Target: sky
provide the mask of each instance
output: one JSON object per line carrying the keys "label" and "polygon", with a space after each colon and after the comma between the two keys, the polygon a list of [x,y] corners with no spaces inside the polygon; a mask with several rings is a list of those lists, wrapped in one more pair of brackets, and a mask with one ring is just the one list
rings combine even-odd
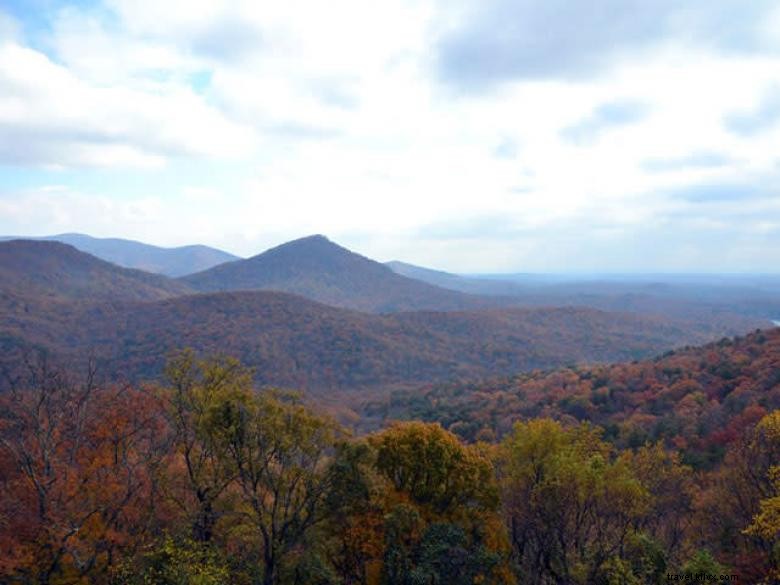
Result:
{"label": "sky", "polygon": [[0,0],[0,234],[35,236],[77,231],[99,237],[124,237],[164,246],[204,243],[247,257],[291,239],[317,233],[377,260],[399,260],[455,272],[777,272],[780,267],[780,4],[774,1],[694,0],[413,0],[353,0],[262,2],[255,0]]}

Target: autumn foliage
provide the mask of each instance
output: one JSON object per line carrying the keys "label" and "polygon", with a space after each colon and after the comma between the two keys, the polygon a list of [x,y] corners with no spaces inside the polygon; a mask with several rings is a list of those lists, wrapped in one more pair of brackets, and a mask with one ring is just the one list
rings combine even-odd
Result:
{"label": "autumn foliage", "polygon": [[[127,388],[96,383],[92,375],[72,379],[39,363],[0,397],[0,582],[31,584],[378,584],[656,584],[666,582],[668,572],[704,570],[739,576],[740,582],[770,584],[779,578],[780,410],[770,408],[774,385],[759,398],[756,388],[768,383],[776,338],[756,336],[677,354],[651,362],[521,377],[524,399],[501,398],[513,420],[508,429],[482,422],[467,442],[437,422],[394,422],[366,437],[356,437],[291,394],[253,388],[253,372],[231,357],[201,358],[186,350],[169,360],[164,384]],[[634,434],[621,423],[653,430],[654,401],[672,395],[685,415],[669,434]],[[747,397],[718,427],[732,430],[716,454],[706,447],[715,431],[703,424],[717,403],[726,403],[734,392]],[[532,392],[546,387],[552,395],[532,417],[523,416]],[[544,408],[588,397],[578,408],[590,418]],[[616,407],[592,399],[608,392]],[[554,380],[571,382],[561,390],[550,389]],[[466,426],[448,423],[462,435]]]}

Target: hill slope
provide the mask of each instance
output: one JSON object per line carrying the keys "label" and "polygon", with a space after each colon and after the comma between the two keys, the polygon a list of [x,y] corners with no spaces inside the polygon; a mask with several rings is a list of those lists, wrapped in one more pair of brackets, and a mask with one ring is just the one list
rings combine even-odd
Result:
{"label": "hill slope", "polygon": [[506,434],[515,421],[539,417],[551,417],[568,422],[587,421],[605,428],[608,438],[623,448],[640,446],[647,441],[661,440],[685,453],[689,463],[698,466],[708,466],[718,461],[728,444],[740,436],[741,432],[768,412],[780,408],[780,328],[756,331],[746,336],[671,352],[652,360],[610,365],[595,365],[517,374],[513,376],[456,382],[399,392],[364,405],[368,416],[380,419],[420,419],[439,422],[467,439]]}
{"label": "hill slope", "polygon": [[286,243],[251,258],[228,263],[180,279],[196,290],[205,292],[251,290],[275,290],[293,293],[333,306],[378,313],[412,310],[457,310],[496,306],[501,302],[491,299],[475,297],[447,290],[399,275],[384,265],[352,252],[330,241],[323,236],[315,235]]}
{"label": "hill slope", "polygon": [[0,294],[0,340],[7,360],[17,360],[24,347],[47,348],[54,356],[79,361],[90,355],[100,359],[104,370],[134,380],[158,377],[169,352],[188,345],[203,353],[229,353],[256,368],[258,382],[312,390],[378,388],[555,367],[573,363],[625,360],[649,356],[674,346],[711,339],[711,332],[693,328],[690,324],[634,315],[607,313],[590,309],[507,309],[470,312],[415,312],[386,315],[375,315],[326,306],[287,293],[250,291],[182,296],[155,302],[85,303],[55,299],[51,302]]}
{"label": "hill slope", "polygon": [[[22,238],[32,240],[55,241],[65,243],[106,261],[125,267],[176,277],[202,271],[222,263],[238,259],[238,257],[221,250],[202,245],[193,245],[169,248],[155,246],[132,240],[116,238],[97,238],[82,234],[69,233],[37,238]],[[2,237],[0,240],[21,239],[13,237]]]}
{"label": "hill slope", "polygon": [[67,298],[77,300],[157,300],[191,292],[184,284],[159,275],[119,267],[80,251],[69,245],[57,242],[24,240],[0,241],[0,291],[26,298],[37,296]]}

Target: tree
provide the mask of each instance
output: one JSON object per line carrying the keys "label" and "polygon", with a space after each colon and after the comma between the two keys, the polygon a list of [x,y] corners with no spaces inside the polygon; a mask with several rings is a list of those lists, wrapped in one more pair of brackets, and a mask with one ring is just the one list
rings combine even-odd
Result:
{"label": "tree", "polygon": [[339,431],[335,423],[326,418],[314,415],[300,404],[286,400],[271,392],[253,395],[250,400],[227,402],[211,412],[210,424],[219,434],[219,439],[235,470],[237,483],[241,496],[240,519],[257,534],[262,554],[264,585],[279,584],[281,571],[310,531],[324,519],[327,509],[325,504],[330,492],[333,476],[329,463]]}
{"label": "tree", "polygon": [[157,546],[141,555],[128,559],[117,569],[112,577],[112,585],[147,585],[151,583],[155,585],[222,585],[231,581],[230,571],[215,549],[206,544],[188,540],[177,542],[170,537],[165,537]]}
{"label": "tree", "polygon": [[[770,493],[760,500],[758,513],[754,516],[751,523],[743,533],[761,538],[771,550],[767,577],[773,579],[780,579],[780,465],[771,465],[768,470],[767,476],[772,485]],[[780,445],[780,411],[776,411],[766,416],[758,423],[755,434],[771,445]]]}
{"label": "tree", "polygon": [[548,419],[516,424],[513,432],[502,444],[499,467],[506,519],[509,528],[514,558],[521,580],[526,583],[593,583],[611,566],[619,565],[612,559],[619,557],[636,521],[647,510],[649,494],[624,462],[614,460],[611,447],[600,439],[600,431],[584,424],[567,430],[558,423]]}
{"label": "tree", "polygon": [[157,401],[146,393],[132,388],[99,387],[94,381],[94,370],[90,370],[84,382],[76,384],[61,372],[42,364],[31,370],[29,380],[0,397],[0,551],[0,574],[17,578],[23,582],[45,584],[76,581],[87,576],[106,575],[121,553],[140,545],[146,540],[151,526],[151,503],[156,489],[155,469],[163,454],[165,433]]}
{"label": "tree", "polygon": [[165,371],[168,384],[162,388],[160,394],[165,404],[165,414],[172,430],[175,459],[170,466],[169,489],[168,495],[190,520],[192,537],[196,542],[209,542],[213,537],[215,526],[222,512],[218,509],[221,498],[238,473],[227,443],[223,438],[226,431],[221,425],[220,416],[238,404],[250,404],[252,397],[252,379],[250,371],[233,358],[219,357],[202,360],[197,359],[191,350],[185,350],[171,357]]}
{"label": "tree", "polygon": [[384,583],[506,583],[514,581],[506,566],[507,542],[498,511],[499,504],[497,487],[491,461],[486,452],[478,446],[465,446],[451,433],[442,429],[440,425],[412,422],[394,425],[368,439],[375,450],[375,468],[388,484],[384,505],[385,519],[383,528],[385,539],[382,573]]}
{"label": "tree", "polygon": [[416,503],[445,518],[455,518],[468,509],[484,511],[495,509],[498,504],[498,493],[493,477],[493,469],[489,459],[474,448],[468,448],[461,444],[455,435],[445,430],[438,424],[412,422],[394,425],[370,439],[376,450],[376,469],[389,480],[396,491],[405,493]]}
{"label": "tree", "polygon": [[665,559],[671,563],[678,563],[687,539],[690,534],[694,518],[694,480],[692,468],[682,464],[679,452],[666,450],[661,443],[652,445],[647,444],[634,451],[624,451],[618,459],[624,463],[647,490],[651,499],[644,515],[638,518],[635,523],[635,530],[645,532],[652,540],[662,545]]}
{"label": "tree", "polygon": [[761,419],[755,426],[744,430],[741,438],[732,444],[726,454],[723,466],[711,475],[708,488],[702,491],[698,504],[698,524],[707,527],[707,532],[696,542],[697,546],[711,548],[718,560],[731,567],[744,579],[761,582],[777,572],[780,560],[777,556],[778,539],[776,534],[771,534],[774,498],[777,494],[776,475],[775,468],[780,460],[780,411],[774,411]]}

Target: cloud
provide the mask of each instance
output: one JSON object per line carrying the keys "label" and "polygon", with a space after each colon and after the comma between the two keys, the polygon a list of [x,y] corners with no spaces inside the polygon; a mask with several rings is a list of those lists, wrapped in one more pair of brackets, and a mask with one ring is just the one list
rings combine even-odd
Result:
{"label": "cloud", "polygon": [[753,52],[771,47],[777,49],[778,36],[767,33],[762,26],[774,8],[774,3],[769,0],[735,4],[729,0],[692,0],[683,3],[676,0],[599,0],[588,2],[517,0],[469,0],[460,3],[455,23],[444,30],[437,44],[436,71],[443,82],[462,91],[478,92],[505,81],[560,78],[574,79],[593,76],[619,58],[668,42],[678,42],[733,53]]}
{"label": "cloud", "polygon": [[[253,0],[98,0],[74,3],[57,0],[14,0],[23,35],[0,41],[0,226],[21,233],[78,231],[143,239],[162,244],[203,242],[247,255],[297,236],[323,232],[378,259],[399,258],[455,271],[642,269],[693,262],[717,266],[728,255],[723,234],[731,238],[743,261],[780,218],[780,209],[771,207],[780,137],[778,124],[751,133],[744,119],[771,112],[757,92],[780,85],[780,8],[770,14],[771,2],[595,0],[591,2],[511,0],[412,0],[257,3]],[[742,116],[742,134],[727,127],[725,119]],[[37,189],[53,183],[64,187],[56,192]]]}
{"label": "cloud", "polygon": [[561,132],[561,136],[566,140],[579,145],[593,142],[603,132],[612,128],[638,123],[649,115],[649,108],[646,104],[635,101],[618,101],[600,105],[586,118],[574,125],[564,128]]}
{"label": "cloud", "polygon": [[247,10],[248,2],[224,2],[217,0],[108,0],[107,4],[122,24],[125,32],[137,37],[172,43],[182,51],[221,62],[234,62],[251,56],[265,47],[265,36],[261,19],[255,17],[258,13]]}
{"label": "cloud", "polygon": [[780,87],[775,87],[767,91],[753,110],[729,113],[724,120],[725,125],[728,130],[740,136],[751,136],[771,129],[780,119]]}
{"label": "cloud", "polygon": [[103,87],[84,82],[64,67],[53,62],[40,52],[11,43],[0,44],[0,162],[7,164],[56,167],[87,166],[156,166],[175,156],[239,156],[251,147],[254,138],[251,132],[233,123],[188,88],[173,86],[148,90],[124,87]]}

